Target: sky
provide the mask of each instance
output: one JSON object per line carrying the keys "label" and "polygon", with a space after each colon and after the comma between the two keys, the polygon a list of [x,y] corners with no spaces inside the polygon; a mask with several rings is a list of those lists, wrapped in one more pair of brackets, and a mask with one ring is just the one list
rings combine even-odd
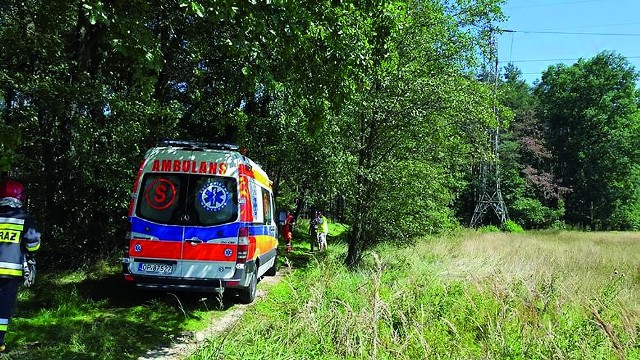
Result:
{"label": "sky", "polygon": [[562,63],[569,65],[574,64],[579,58],[588,59],[603,51],[613,51],[626,57],[636,70],[640,72],[640,0],[508,0],[503,6],[503,11],[508,19],[497,26],[502,29],[516,31],[497,35],[497,41],[499,65],[501,69],[511,61],[523,73],[522,78],[531,84],[541,77],[541,73],[551,65]]}

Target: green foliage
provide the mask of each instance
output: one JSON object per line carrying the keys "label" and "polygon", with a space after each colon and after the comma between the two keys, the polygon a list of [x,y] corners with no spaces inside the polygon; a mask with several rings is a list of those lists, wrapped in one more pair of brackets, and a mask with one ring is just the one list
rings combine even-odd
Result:
{"label": "green foliage", "polygon": [[501,230],[498,226],[494,225],[485,225],[478,228],[478,231],[482,233],[488,233],[501,232]]}
{"label": "green foliage", "polygon": [[337,131],[324,127],[327,116],[341,107],[355,90],[352,80],[360,75],[368,28],[358,26],[366,18],[359,2],[309,4],[283,1],[239,4],[234,1],[172,1],[151,7],[146,1],[117,2],[9,1],[2,4],[0,14],[0,112],[2,136],[0,154],[0,170],[10,168],[10,173],[27,181],[33,211],[44,230],[43,266],[76,267],[107,255],[120,246],[125,233],[129,194],[142,154],[159,139],[180,137],[203,140],[235,142],[251,149],[249,154],[272,174],[277,192],[279,184],[290,200],[279,201],[280,206],[291,206],[307,196],[314,186],[321,186],[329,195],[313,196],[310,201],[327,204],[337,187],[330,177],[322,178],[339,160],[323,138]]}
{"label": "green foliage", "polygon": [[9,172],[12,168],[14,160],[16,156],[15,152],[21,141],[21,137],[19,133],[13,128],[2,124],[0,124],[0,172]]}
{"label": "green foliage", "polygon": [[[457,227],[452,212],[446,205],[453,201],[455,188],[443,180],[450,179],[458,174],[452,174],[442,167],[413,159],[397,160],[388,166],[393,169],[386,177],[379,177],[378,191],[372,202],[378,204],[370,210],[371,217],[379,220],[368,224],[371,233],[376,235],[376,241],[390,241],[396,243],[408,244],[417,236],[421,236],[427,233],[437,233],[452,229]],[[408,188],[397,184],[412,184]]]}
{"label": "green foliage", "polygon": [[512,220],[508,220],[501,225],[501,230],[506,232],[515,233],[523,233],[524,229],[517,223]]}
{"label": "green foliage", "polygon": [[640,162],[640,150],[637,145],[640,138],[640,115],[636,85],[638,74],[623,56],[612,53],[604,52],[590,59],[582,59],[572,66],[551,66],[544,73],[536,89],[547,131],[546,135],[554,153],[556,175],[563,180],[563,186],[573,189],[566,197],[566,220],[570,224],[595,230],[620,229],[633,229],[637,228],[638,188],[638,175],[637,167]]}
{"label": "green foliage", "polygon": [[466,71],[475,68],[479,46],[483,33],[500,14],[495,2],[454,3],[447,7],[435,2],[424,2],[417,6],[409,1],[405,7],[384,3],[369,7],[367,24],[371,26],[367,58],[370,62],[364,69],[360,92],[341,114],[340,126],[351,141],[344,149],[353,159],[351,177],[355,188],[349,201],[352,205],[350,243],[346,261],[349,265],[358,265],[364,248],[383,240],[405,241],[416,234],[441,231],[455,226],[450,205],[462,187],[464,170],[469,164],[475,140],[483,135],[483,130],[496,120],[492,115],[493,104],[488,86],[470,78]]}
{"label": "green foliage", "polygon": [[563,214],[562,202],[559,202],[559,209],[555,210],[543,205],[539,200],[525,197],[520,197],[511,203],[510,210],[510,216],[523,224],[525,228],[534,229],[548,228],[553,223],[560,220]]}

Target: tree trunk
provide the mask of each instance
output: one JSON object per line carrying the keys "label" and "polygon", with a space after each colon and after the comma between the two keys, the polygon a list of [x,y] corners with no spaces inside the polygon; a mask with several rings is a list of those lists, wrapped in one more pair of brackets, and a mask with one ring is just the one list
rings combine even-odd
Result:
{"label": "tree trunk", "polygon": [[296,208],[294,212],[294,218],[298,218],[300,214],[303,209],[307,192],[306,188],[298,193],[298,197],[296,201]]}
{"label": "tree trunk", "polygon": [[362,255],[365,245],[364,239],[367,235],[365,229],[365,223],[370,217],[367,210],[371,197],[373,184],[364,174],[371,170],[375,136],[376,132],[376,116],[374,113],[369,121],[363,117],[360,126],[360,143],[362,144],[358,153],[358,163],[356,181],[356,201],[354,213],[354,222],[352,225],[352,231],[349,236],[349,245],[345,263],[348,267],[353,268],[357,267],[360,263],[362,259]]}

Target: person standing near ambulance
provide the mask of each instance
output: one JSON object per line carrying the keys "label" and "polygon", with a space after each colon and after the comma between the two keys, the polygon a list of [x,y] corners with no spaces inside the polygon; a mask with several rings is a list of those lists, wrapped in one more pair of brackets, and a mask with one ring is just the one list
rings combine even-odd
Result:
{"label": "person standing near ambulance", "polygon": [[292,250],[292,232],[293,226],[295,222],[294,220],[294,216],[289,212],[291,211],[287,211],[283,228],[283,232],[286,243],[286,248],[287,252],[291,252]]}
{"label": "person standing near ambulance", "polygon": [[329,229],[328,226],[328,221],[326,217],[321,213],[323,212],[318,211],[318,224],[319,222],[318,236],[319,250],[321,251],[326,250],[327,246],[327,238]]}
{"label": "person standing near ambulance", "polygon": [[315,216],[310,222],[309,232],[311,237],[311,252],[313,252],[313,247],[314,241],[318,246],[319,251],[326,250],[327,244],[326,239],[328,232],[328,221],[326,217],[319,210],[315,212]]}
{"label": "person standing near ambulance", "polygon": [[309,225],[310,247],[310,251],[313,252],[314,250],[314,244],[318,244],[318,235],[320,224],[319,211],[315,211],[315,216],[309,221]]}
{"label": "person standing near ambulance", "polygon": [[12,179],[0,180],[0,352],[6,352],[5,337],[10,319],[14,312],[17,296],[18,287],[23,278],[25,286],[30,286],[34,279],[35,273],[35,261],[34,257],[40,246],[41,233],[37,230],[35,222],[25,208],[27,198],[25,188],[20,182]]}

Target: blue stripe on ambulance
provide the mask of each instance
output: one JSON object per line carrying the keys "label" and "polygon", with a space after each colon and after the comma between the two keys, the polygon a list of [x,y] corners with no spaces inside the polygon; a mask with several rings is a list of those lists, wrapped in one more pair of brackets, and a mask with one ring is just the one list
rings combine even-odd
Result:
{"label": "blue stripe on ambulance", "polygon": [[184,238],[190,239],[195,237],[204,240],[219,238],[228,238],[237,236],[239,228],[245,226],[249,228],[249,236],[269,235],[269,227],[261,224],[260,225],[243,223],[234,223],[211,227],[195,227],[189,226],[185,227],[172,225],[164,225],[155,223],[135,217],[131,217],[131,232],[148,235],[161,240],[170,241],[181,241],[183,236],[182,232],[184,228]]}

